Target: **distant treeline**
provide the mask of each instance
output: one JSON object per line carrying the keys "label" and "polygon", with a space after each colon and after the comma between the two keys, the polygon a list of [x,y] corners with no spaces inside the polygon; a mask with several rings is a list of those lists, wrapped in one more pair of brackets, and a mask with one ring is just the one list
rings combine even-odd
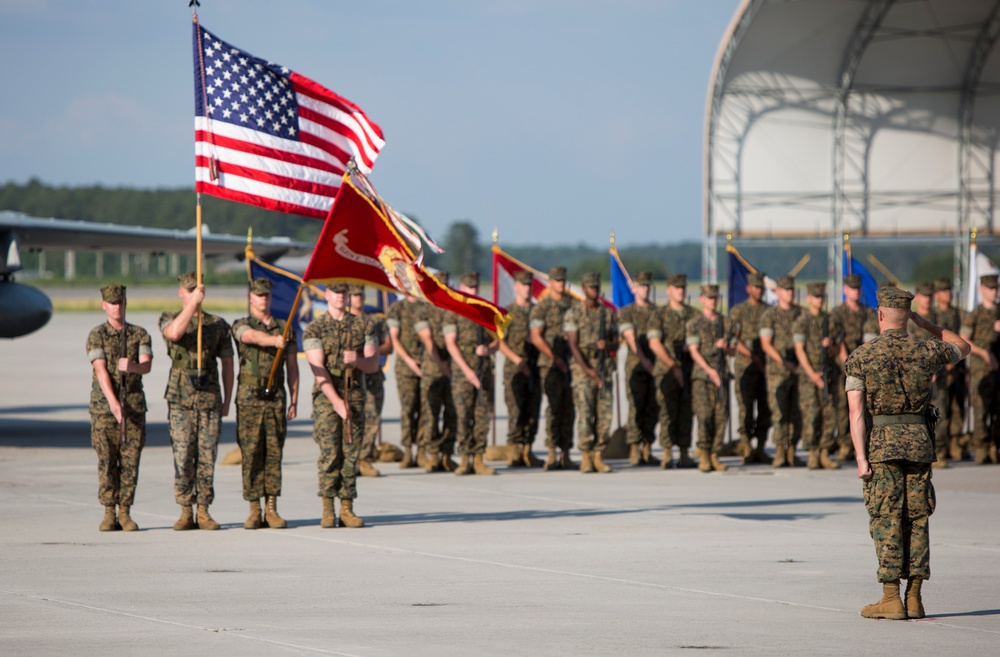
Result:
{"label": "distant treeline", "polygon": [[[18,211],[33,216],[185,230],[194,226],[195,198],[191,188],[147,190],[124,188],[50,186],[34,179],[24,184],[8,183],[0,187],[0,210]],[[314,219],[268,211],[203,195],[203,220],[214,233],[244,235],[251,226],[256,236],[284,235],[296,240],[316,241],[322,224]],[[898,279],[907,283],[953,275],[953,244],[944,238],[938,243],[856,244],[854,254],[880,281],[887,278],[866,259],[870,252]],[[571,279],[576,280],[586,271],[598,271],[607,279],[611,273],[607,248],[587,246],[520,244],[515,241],[499,244],[504,251],[542,272],[557,264],[567,266]],[[619,246],[619,254],[629,272],[650,271],[661,281],[670,273],[684,273],[694,280],[701,278],[701,242],[686,242],[675,244],[649,244],[638,246]],[[482,239],[472,219],[452,221],[441,244],[447,251],[445,255],[427,254],[427,264],[457,273],[474,268],[487,278],[491,277],[491,255],[488,238]],[[823,246],[807,247],[775,241],[757,246],[740,245],[740,253],[752,264],[775,278],[788,272],[807,254],[812,257],[798,275],[803,279],[821,280],[828,276],[828,249]],[[62,259],[53,256],[45,265],[57,278],[62,275]],[[725,251],[720,247],[719,280],[727,277]],[[31,254],[23,254],[26,270],[38,264]],[[983,251],[997,262],[994,247],[984,245]],[[77,264],[84,276],[89,258]]]}

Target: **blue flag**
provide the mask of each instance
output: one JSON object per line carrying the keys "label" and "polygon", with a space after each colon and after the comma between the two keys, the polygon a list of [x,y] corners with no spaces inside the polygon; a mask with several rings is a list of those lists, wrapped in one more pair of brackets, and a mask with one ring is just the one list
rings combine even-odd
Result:
{"label": "blue flag", "polygon": [[[300,285],[298,281],[268,269],[251,260],[250,265],[250,273],[251,279],[258,278],[265,278],[271,281],[272,285],[271,296],[271,312],[274,317],[285,321],[288,317]],[[302,350],[301,340],[304,326],[300,326],[299,321],[293,321],[292,324],[299,350]]]}
{"label": "blue flag", "polygon": [[843,252],[843,270],[845,278],[848,274],[857,275],[861,277],[861,295],[860,300],[861,304],[871,308],[876,308],[878,305],[877,293],[878,285],[876,281],[869,271],[856,259],[849,255],[849,251],[845,249]]}
{"label": "blue flag", "polygon": [[747,285],[747,276],[752,272],[746,261],[741,258],[733,247],[729,247],[727,251],[729,269],[728,280],[728,308],[731,309],[747,299],[746,287]]}
{"label": "blue flag", "polygon": [[618,256],[617,251],[614,247],[611,247],[610,256],[610,265],[612,293],[612,302],[616,308],[621,308],[635,302],[635,298],[631,288],[631,280],[625,267]]}

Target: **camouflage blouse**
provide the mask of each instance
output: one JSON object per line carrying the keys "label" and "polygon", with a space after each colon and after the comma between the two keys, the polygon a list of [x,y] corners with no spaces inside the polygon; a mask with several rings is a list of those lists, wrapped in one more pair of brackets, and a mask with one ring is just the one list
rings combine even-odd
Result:
{"label": "camouflage blouse", "polygon": [[[486,329],[469,319],[450,312],[450,319],[441,327],[444,335],[454,334],[456,338],[456,344],[465,362],[474,370],[478,370],[481,365],[489,365],[491,357],[480,357],[475,354],[476,347],[480,345],[488,345],[493,341],[493,337]],[[460,368],[453,365],[452,370],[452,376],[464,378]]]}
{"label": "camouflage blouse", "polygon": [[[542,336],[549,344],[554,354],[567,362],[569,358],[569,348],[563,333],[564,319],[574,301],[568,294],[563,296],[559,301],[549,296],[543,299],[534,306],[529,315],[529,328],[534,329],[538,328],[542,329]],[[543,367],[550,367],[554,362],[544,354],[539,353],[539,365]]]}
{"label": "camouflage blouse", "polygon": [[589,308],[582,302],[574,304],[566,314],[564,320],[563,327],[564,333],[577,333],[577,345],[588,366],[596,368],[602,366],[611,371],[615,369],[614,357],[605,350],[602,354],[597,345],[599,340],[606,340],[610,348],[618,333],[618,321],[615,311],[599,302],[596,308]]}
{"label": "camouflage blouse", "polygon": [[[232,332],[239,358],[239,372],[236,399],[237,403],[263,404],[268,402],[259,399],[256,393],[256,388],[266,388],[277,352],[276,347],[263,347],[242,342],[241,337],[246,331],[251,329],[273,336],[283,335],[285,321],[275,319],[269,326],[255,316],[251,316],[234,321]],[[284,406],[285,394],[285,368],[283,362],[276,370],[272,387],[276,392],[274,402]],[[297,346],[292,333],[286,347],[287,351],[282,351],[282,360],[287,353],[297,354]]]}
{"label": "camouflage blouse", "polygon": [[[779,306],[770,307],[762,316],[759,336],[772,338],[772,345],[786,361],[798,362],[794,351],[794,324],[802,310],[800,306],[794,305],[787,309],[783,309]],[[769,367],[778,367],[777,363],[769,358],[767,362]]]}
{"label": "camouflage blouse", "polygon": [[[303,351],[322,350],[326,369],[334,379],[341,379],[346,372],[343,356],[344,351],[356,351],[358,358],[362,357],[366,346],[376,346],[375,338],[370,325],[365,318],[346,313],[343,319],[337,320],[327,312],[309,324],[303,335]],[[314,398],[322,395],[318,382],[314,382],[313,393]],[[356,380],[360,382],[360,371]]]}
{"label": "camouflage blouse", "polygon": [[[426,305],[418,302],[411,302],[404,298],[390,305],[387,313],[386,324],[390,329],[397,328],[399,341],[408,354],[419,364],[424,358],[424,344],[420,341],[417,331],[422,327],[428,326],[426,315]],[[395,371],[397,376],[416,377],[399,355],[397,354],[395,361]]]}
{"label": "camouflage blouse", "polygon": [[[994,326],[998,319],[998,307],[989,309],[980,304],[964,318],[961,328],[962,337],[970,340],[978,347],[991,352],[1000,359],[1000,335],[994,330]],[[981,376],[991,372],[990,363],[977,356],[970,356],[969,361],[969,369],[974,376]]]}
{"label": "camouflage blouse", "polygon": [[848,354],[852,353],[859,346],[873,338],[878,334],[878,326],[874,310],[862,305],[857,310],[853,310],[846,304],[842,304],[833,309],[831,315],[835,317],[843,328],[843,335],[836,341],[844,343]]}
{"label": "camouflage blouse", "polygon": [[[106,322],[91,331],[87,338],[86,349],[90,362],[104,360],[111,379],[112,389],[116,398],[120,395],[120,384],[121,376],[116,363],[121,356],[121,331],[112,327],[110,323]],[[140,355],[152,356],[151,338],[144,328],[126,323],[126,354],[131,362],[138,362]],[[125,375],[126,402],[130,411],[137,412],[146,412],[146,403],[142,381],[142,375],[130,373]],[[93,371],[90,404],[90,412],[97,414],[110,414],[110,406],[98,382],[96,371]]]}
{"label": "camouflage blouse", "polygon": [[[691,358],[686,348],[686,323],[698,313],[692,308],[685,304],[679,312],[673,309],[668,305],[658,307],[650,320],[646,335],[648,339],[660,338],[666,353],[689,373],[691,369]],[[656,359],[653,375],[659,377],[668,374],[669,370],[662,361]]]}
{"label": "camouflage blouse", "polygon": [[503,339],[507,346],[522,359],[526,358],[531,362],[537,361],[537,349],[530,340],[530,314],[535,306],[531,303],[527,305],[510,304],[507,308],[511,318]]}
{"label": "camouflage blouse", "polygon": [[[626,331],[633,330],[636,346],[650,361],[654,360],[654,356],[648,345],[647,331],[652,318],[656,312],[656,308],[652,305],[640,306],[634,303],[624,306],[619,312],[619,330],[623,335]],[[639,365],[640,361],[637,354],[628,349],[626,360],[626,368],[630,370]]]}
{"label": "camouflage blouse", "polygon": [[[438,355],[443,362],[448,362],[450,357],[444,341],[443,326],[454,322],[453,313],[445,309],[434,306],[428,303],[425,307],[426,326],[430,328],[432,340]],[[424,377],[437,378],[445,376],[434,359],[428,356],[421,362],[421,370]]]}
{"label": "camouflage blouse", "polygon": [[[166,400],[172,404],[178,404],[186,408],[210,408],[222,406],[222,395],[217,359],[232,359],[234,354],[230,326],[223,318],[207,313],[202,313],[202,373],[207,376],[207,389],[195,390],[190,376],[197,373],[197,313],[193,316],[183,336],[176,343],[164,338],[172,363],[165,395]],[[158,321],[161,332],[176,318],[178,313],[164,312]]]}
{"label": "camouflage blouse", "polygon": [[[804,310],[793,324],[793,343],[798,344],[803,344],[806,355],[813,370],[823,375],[823,364],[828,370],[834,367],[836,354],[840,352],[838,338],[842,335],[843,331],[838,319],[825,311],[821,311],[817,316],[808,311]],[[829,337],[831,342],[825,354],[822,344],[824,337]],[[804,377],[806,373],[804,368],[800,372]]]}
{"label": "camouflage blouse", "polygon": [[[961,361],[961,353],[955,345],[941,341],[919,341],[909,336],[904,329],[890,329],[851,353],[845,365],[846,380],[845,390],[864,392],[866,412],[872,416],[912,414],[923,414],[931,404],[931,385],[933,376],[945,365]],[[936,458],[926,426],[921,423],[872,426],[868,436],[868,460],[873,463],[897,460],[930,463]]]}
{"label": "camouflage blouse", "polygon": [[[734,345],[732,321],[720,313],[715,320],[709,319],[702,313],[698,313],[687,322],[685,344],[688,346],[697,345],[699,351],[709,366],[715,368],[724,376],[728,368],[725,360],[725,352],[715,345],[718,338],[725,338],[728,344]],[[692,373],[692,380],[709,380],[709,374],[700,367],[694,366]]]}
{"label": "camouflage blouse", "polygon": [[[764,312],[770,307],[765,303],[754,304],[749,301],[745,301],[736,305],[731,309],[729,317],[733,324],[733,331],[738,340],[753,354],[765,360],[760,341],[760,325]],[[753,362],[750,358],[737,351],[736,360],[737,369],[750,366]]]}

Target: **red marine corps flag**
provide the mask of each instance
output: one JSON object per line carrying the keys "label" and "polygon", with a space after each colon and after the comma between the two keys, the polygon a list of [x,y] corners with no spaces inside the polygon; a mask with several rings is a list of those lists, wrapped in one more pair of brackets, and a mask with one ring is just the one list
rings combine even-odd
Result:
{"label": "red marine corps flag", "polygon": [[501,337],[510,319],[505,310],[481,298],[464,294],[439,283],[424,267],[419,229],[408,222],[380,199],[366,179],[359,172],[353,171],[344,175],[332,209],[326,220],[312,257],[302,279],[310,283],[350,282],[375,286],[413,296],[472,320]]}

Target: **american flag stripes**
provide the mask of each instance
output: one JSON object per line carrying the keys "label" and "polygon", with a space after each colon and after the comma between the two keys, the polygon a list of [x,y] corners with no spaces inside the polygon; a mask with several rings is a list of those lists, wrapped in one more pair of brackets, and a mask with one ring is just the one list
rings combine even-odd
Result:
{"label": "american flag stripes", "polygon": [[353,157],[360,171],[368,173],[384,143],[380,127],[369,119],[358,106],[311,80],[278,65],[256,57],[221,40],[196,22],[194,28],[196,191],[273,210],[325,219],[336,195],[349,160]]}

